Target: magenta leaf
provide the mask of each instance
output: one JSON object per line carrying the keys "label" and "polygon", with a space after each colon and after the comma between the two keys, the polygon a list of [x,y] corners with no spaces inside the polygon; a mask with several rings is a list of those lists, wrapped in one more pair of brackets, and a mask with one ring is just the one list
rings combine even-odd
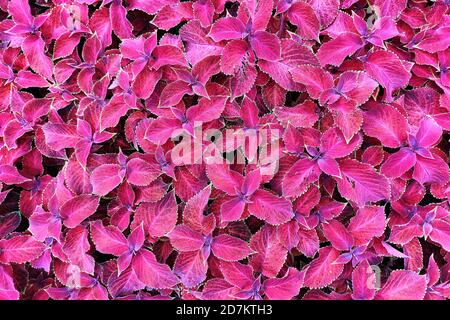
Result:
{"label": "magenta leaf", "polygon": [[369,165],[358,162],[354,160],[344,160],[339,163],[343,178],[336,180],[339,191],[344,197],[361,205],[362,205],[368,202],[375,202],[381,200],[390,198],[390,186],[388,180],[382,175],[378,173]]}
{"label": "magenta leaf", "polygon": [[388,279],[381,289],[376,293],[375,299],[382,300],[422,300],[425,294],[426,286],[426,281],[425,276],[421,276],[412,271],[402,270],[393,271]]}
{"label": "magenta leaf", "polygon": [[151,252],[144,249],[139,252],[135,257],[132,264],[133,269],[137,276],[139,280],[147,286],[155,289],[159,289],[170,288],[176,285],[179,281],[170,268],[166,264],[162,264],[157,261],[155,255]]}
{"label": "magenta leaf", "polygon": [[352,298],[356,300],[371,300],[375,297],[376,281],[376,277],[374,271],[366,260],[360,264],[354,269],[352,273],[352,277],[353,289]]}
{"label": "magenta leaf", "polygon": [[45,248],[45,244],[35,239],[32,236],[21,235],[6,239],[0,240],[0,250],[1,248],[0,261],[3,263],[8,263],[12,262],[17,263],[22,263],[31,261],[39,257],[43,253]]}
{"label": "magenta leaf", "polygon": [[305,276],[305,286],[313,289],[316,288],[321,288],[326,286],[332,283],[342,273],[343,269],[343,265],[339,264],[332,264],[337,259],[339,255],[339,251],[331,247],[325,247],[319,250],[319,255],[317,259],[313,260],[308,266]]}
{"label": "magenta leaf", "polygon": [[283,278],[279,278],[269,279],[264,282],[264,291],[266,295],[269,299],[280,300],[289,300],[298,294],[300,289],[302,286],[305,275],[305,272],[300,272],[294,268],[289,268],[286,274]]}
{"label": "magenta leaf", "polygon": [[219,235],[213,239],[211,245],[211,249],[214,255],[220,259],[227,261],[235,261],[243,259],[247,257],[251,252],[250,248],[246,242],[238,238],[227,235]]}
{"label": "magenta leaf", "polygon": [[61,207],[61,216],[64,220],[64,224],[69,228],[72,228],[78,225],[84,220],[93,214],[96,210],[99,204],[99,200],[97,196],[91,195],[79,195],[81,196],[76,196],[63,204]]}
{"label": "magenta leaf", "polygon": [[134,223],[138,223],[143,222],[146,230],[151,236],[158,237],[165,235],[173,230],[177,221],[178,211],[174,192],[172,191],[164,196],[160,201],[154,203],[146,202],[141,204],[136,211],[136,217]]}
{"label": "magenta leaf", "polygon": [[0,1],[0,32],[0,300],[299,300],[450,299],[450,207],[449,133],[450,129],[450,36],[448,0],[425,1],[391,0],[164,0]]}

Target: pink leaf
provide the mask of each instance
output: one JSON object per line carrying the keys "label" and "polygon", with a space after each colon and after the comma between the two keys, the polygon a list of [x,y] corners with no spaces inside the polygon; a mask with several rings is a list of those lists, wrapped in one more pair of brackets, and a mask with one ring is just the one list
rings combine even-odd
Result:
{"label": "pink leaf", "polygon": [[19,300],[20,295],[19,293],[15,288],[13,278],[11,274],[7,271],[7,267],[0,265],[0,300]]}
{"label": "pink leaf", "polygon": [[155,203],[142,203],[136,211],[135,218],[144,222],[144,226],[151,236],[156,237],[161,237],[172,231],[176,224],[178,213],[177,205],[174,192],[172,191],[165,196],[159,201]]}
{"label": "pink leaf", "polygon": [[370,76],[377,80],[386,91],[386,101],[389,102],[393,101],[392,95],[394,91],[406,85],[410,78],[410,74],[401,61],[394,53],[387,51],[378,51],[369,55],[366,62],[364,63],[365,69]]}
{"label": "pink leaf", "polygon": [[297,32],[300,36],[306,39],[317,39],[320,29],[320,25],[319,20],[316,15],[312,7],[304,2],[295,2],[288,11],[288,16],[291,23],[298,27]]}
{"label": "pink leaf", "polygon": [[160,174],[160,170],[156,166],[149,163],[139,158],[133,158],[127,162],[127,181],[133,185],[142,186],[147,186],[157,178]]}
{"label": "pink leaf", "polygon": [[322,66],[329,64],[336,66],[340,66],[347,56],[351,56],[359,49],[364,45],[359,35],[352,33],[345,33],[340,35],[336,38],[327,42],[322,45],[317,53],[317,55]]}
{"label": "pink leaf", "polygon": [[243,38],[243,36],[245,31],[245,27],[242,22],[238,19],[233,17],[227,17],[219,20],[212,25],[209,35],[216,43],[223,40],[227,40],[238,39]]}
{"label": "pink leaf", "polygon": [[290,300],[299,293],[301,287],[302,287],[305,276],[305,272],[301,272],[294,268],[289,268],[285,276],[281,278],[268,279],[264,283],[264,291],[266,295],[269,299],[276,300]]}
{"label": "pink leaf", "polygon": [[398,111],[393,106],[371,102],[372,103],[367,104],[368,108],[368,111],[364,112],[364,118],[363,131],[369,136],[379,139],[382,144],[387,147],[394,148],[399,147],[407,138],[407,134],[408,124],[406,118]]}
{"label": "pink leaf", "polygon": [[207,206],[211,193],[211,186],[207,186],[200,191],[191,198],[189,200],[186,204],[184,208],[183,215],[183,222],[188,226],[194,230],[199,232],[203,232],[204,226],[204,222],[205,216],[202,214]]}
{"label": "pink leaf", "polygon": [[122,178],[120,175],[120,171],[121,169],[119,165],[113,164],[105,164],[98,167],[92,172],[91,179],[91,183],[93,187],[93,193],[98,195],[103,196],[107,194],[118,186],[122,182]]}
{"label": "pink leaf", "polygon": [[416,273],[411,271],[402,270],[398,270],[392,272],[388,279],[381,289],[376,293],[375,299],[380,300],[422,300],[425,294],[426,288],[426,281],[425,276],[421,276]]}
{"label": "pink leaf", "polygon": [[312,98],[317,99],[322,92],[329,89],[333,86],[333,81],[332,77],[329,73],[318,67],[307,65],[303,65],[291,70],[291,73],[294,81],[298,82],[306,86],[308,92]]}
{"label": "pink leaf", "polygon": [[352,279],[353,289],[352,298],[355,300],[371,300],[374,298],[375,294],[376,277],[374,271],[366,260],[361,263],[353,270],[352,275]]}
{"label": "pink leaf", "polygon": [[223,275],[225,280],[229,283],[243,290],[251,288],[254,281],[253,270],[251,266],[242,264],[238,262],[231,262],[221,261],[220,265],[220,269]]}
{"label": "pink leaf", "polygon": [[6,184],[11,185],[23,183],[30,180],[19,173],[16,167],[9,165],[0,165],[0,181]]}
{"label": "pink leaf", "polygon": [[211,249],[215,256],[222,260],[229,261],[235,261],[243,259],[247,257],[251,252],[250,248],[246,242],[238,238],[227,235],[223,234],[225,235],[220,235],[214,238],[211,245]]}
{"label": "pink leaf", "polygon": [[388,180],[385,177],[378,173],[369,165],[358,162],[354,160],[343,160],[339,162],[341,171],[343,178],[336,180],[338,188],[342,196],[355,202],[360,205],[364,205],[368,202],[375,202],[381,200],[390,198],[390,188]]}
{"label": "pink leaf", "polygon": [[96,250],[102,253],[108,254],[112,254],[116,256],[119,256],[128,250],[128,244],[127,240],[120,230],[113,226],[103,226],[102,221],[96,221],[91,224],[91,237],[95,245]]}
{"label": "pink leaf", "polygon": [[47,79],[51,79],[53,72],[53,64],[52,62],[45,53],[45,44],[41,37],[37,35],[30,35],[23,41],[22,45],[22,49],[32,69],[37,73],[43,76]]}
{"label": "pink leaf", "polygon": [[73,148],[79,140],[80,138],[77,133],[76,126],[72,125],[62,124],[46,124],[43,129],[45,136],[46,142],[50,148],[56,151],[66,148]]}
{"label": "pink leaf", "polygon": [[213,186],[225,192],[230,195],[236,195],[236,190],[240,189],[244,179],[240,174],[234,171],[230,170],[227,165],[217,164],[207,166],[207,173],[209,178],[213,184]]}
{"label": "pink leaf", "polygon": [[280,107],[275,109],[274,111],[278,119],[282,124],[286,126],[288,122],[295,127],[311,127],[318,121],[317,106],[311,101],[307,101],[292,107]]}
{"label": "pink leaf", "polygon": [[324,28],[331,24],[336,17],[338,13],[339,5],[339,0],[308,0],[305,2],[309,3],[314,10],[319,19],[322,28]]}
{"label": "pink leaf", "polygon": [[338,251],[332,247],[325,247],[320,249],[318,258],[314,259],[308,266],[305,276],[305,286],[306,286],[312,289],[325,287],[330,284],[342,273],[343,269],[343,264],[332,264],[337,259],[339,255],[339,251]]}
{"label": "pink leaf", "polygon": [[282,244],[278,240],[275,233],[277,231],[269,226],[265,226],[253,236],[250,242],[250,247],[255,253],[250,258],[249,264],[252,266],[255,272],[259,272],[268,277],[276,277],[276,276],[284,264],[287,256],[288,250],[284,248]]}
{"label": "pink leaf", "polygon": [[80,224],[84,220],[93,214],[94,214],[99,204],[99,197],[92,195],[79,195],[69,200],[62,205],[60,211],[61,216],[64,220],[64,224],[69,228],[73,228]]}
{"label": "pink leaf", "polygon": [[313,181],[317,179],[320,173],[318,166],[314,162],[307,159],[300,159],[287,171],[282,182],[283,194],[286,197],[296,197],[300,195],[305,192],[308,186],[308,183]]}
{"label": "pink leaf", "polygon": [[37,258],[44,252],[45,246],[42,242],[35,240],[33,236],[20,235],[7,239],[0,240],[0,261],[3,263],[8,263],[12,262],[17,263],[23,263],[31,261]]}
{"label": "pink leaf", "polygon": [[385,161],[380,168],[380,172],[387,177],[392,178],[396,178],[401,176],[410,169],[416,164],[416,155],[410,150],[406,148],[402,148],[397,152],[393,154],[389,155],[389,156]]}
{"label": "pink leaf", "polygon": [[343,251],[349,250],[353,247],[354,243],[353,237],[349,231],[345,227],[342,223],[336,220],[331,220],[331,221],[323,225],[323,229],[325,237],[329,240],[334,248],[338,250]]}
{"label": "pink leaf", "polygon": [[365,245],[369,243],[372,239],[376,237],[380,237],[383,233],[385,229],[386,225],[386,220],[384,211],[384,207],[378,206],[367,206],[359,209],[354,217],[350,221],[348,226],[348,230],[354,238],[356,246]]}
{"label": "pink leaf", "polygon": [[250,43],[255,53],[258,58],[270,61],[278,60],[281,54],[280,41],[275,35],[265,31],[259,31],[254,34],[250,39]]}
{"label": "pink leaf", "polygon": [[270,224],[275,225],[279,225],[286,222],[290,220],[293,216],[292,206],[290,202],[271,193],[271,192],[264,190],[259,190],[254,193],[248,206],[249,212],[256,217],[265,221]]}
{"label": "pink leaf", "polygon": [[117,126],[121,117],[125,115],[129,109],[129,106],[125,103],[124,103],[123,99],[111,99],[110,103],[107,104],[102,110],[101,116],[100,125],[101,130]]}
{"label": "pink leaf", "polygon": [[171,270],[168,265],[157,262],[155,255],[151,252],[145,249],[139,251],[133,260],[133,268],[139,280],[147,286],[151,288],[157,289],[161,289],[170,288],[174,286],[179,283],[178,279]]}
{"label": "pink leaf", "polygon": [[168,236],[173,247],[178,250],[182,252],[187,252],[198,251],[203,247],[204,243],[203,235],[200,233],[193,230],[186,226],[182,225],[178,225],[170,232]]}
{"label": "pink leaf", "polygon": [[180,278],[181,282],[184,285],[189,288],[194,287],[201,283],[206,279],[206,274],[208,269],[208,265],[203,255],[201,250],[199,251],[187,252],[183,252],[179,254],[176,260],[174,267],[174,273]]}
{"label": "pink leaf", "polygon": [[422,184],[425,183],[445,183],[449,178],[450,174],[447,163],[439,156],[432,153],[433,157],[432,159],[419,156],[417,158],[413,174],[413,178]]}

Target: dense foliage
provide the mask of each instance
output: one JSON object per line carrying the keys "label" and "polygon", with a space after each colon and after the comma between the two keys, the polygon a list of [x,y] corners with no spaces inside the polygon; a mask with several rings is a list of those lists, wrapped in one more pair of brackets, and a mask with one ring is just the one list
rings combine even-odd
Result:
{"label": "dense foliage", "polygon": [[[0,299],[450,299],[450,198],[449,167],[450,95],[450,1],[400,0],[64,0],[0,0]],[[261,157],[262,151],[270,151],[270,157]],[[245,140],[232,139],[243,134]]]}

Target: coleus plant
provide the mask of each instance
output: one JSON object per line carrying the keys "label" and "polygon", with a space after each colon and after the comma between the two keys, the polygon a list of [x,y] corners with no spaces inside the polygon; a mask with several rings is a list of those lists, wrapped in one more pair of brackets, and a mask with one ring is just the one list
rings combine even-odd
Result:
{"label": "coleus plant", "polygon": [[[321,299],[325,300],[450,299],[450,173],[449,168],[450,132],[450,13],[448,1],[391,0],[210,0],[48,1],[0,0],[0,299],[241,299]],[[259,156],[270,151],[270,161]]]}

